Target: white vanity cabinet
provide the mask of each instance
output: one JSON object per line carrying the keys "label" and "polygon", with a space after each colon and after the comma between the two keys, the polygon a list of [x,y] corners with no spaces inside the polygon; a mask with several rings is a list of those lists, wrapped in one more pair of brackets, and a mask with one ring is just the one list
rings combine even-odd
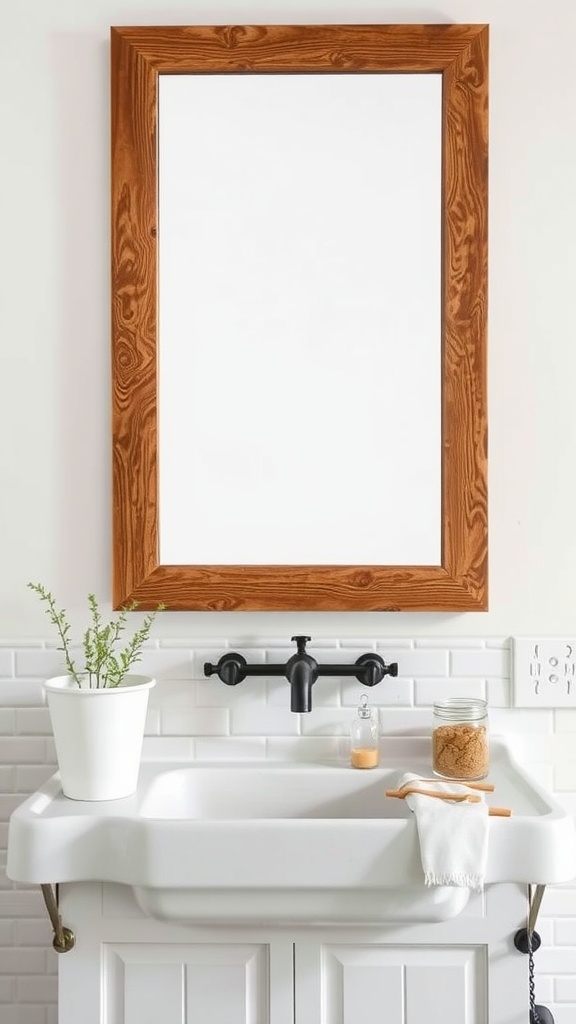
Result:
{"label": "white vanity cabinet", "polygon": [[225,926],[186,926],[154,920],[139,910],[128,887],[94,882],[61,886],[61,919],[77,934],[74,950],[59,957],[59,1024],[325,1024],[426,1024],[526,1024],[528,1017],[527,957],[517,952],[513,943],[514,932],[525,924],[526,896],[524,887],[511,884],[490,885],[483,896],[473,896],[462,914],[449,920],[422,924],[405,922],[379,926]]}

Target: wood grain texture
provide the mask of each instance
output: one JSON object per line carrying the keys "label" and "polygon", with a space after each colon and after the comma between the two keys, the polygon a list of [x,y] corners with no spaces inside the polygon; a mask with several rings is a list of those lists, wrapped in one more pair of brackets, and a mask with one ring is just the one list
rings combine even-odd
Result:
{"label": "wood grain texture", "polygon": [[[116,608],[132,599],[148,609],[163,601],[168,608],[180,610],[455,611],[487,609],[487,427],[486,360],[487,288],[488,28],[475,25],[383,25],[377,26],[218,26],[114,28],[111,33],[112,75],[112,250],[113,600]],[[157,346],[157,85],[158,73],[217,72],[434,72],[443,74],[443,300],[442,483],[443,521],[441,566],[175,566],[158,564]]]}

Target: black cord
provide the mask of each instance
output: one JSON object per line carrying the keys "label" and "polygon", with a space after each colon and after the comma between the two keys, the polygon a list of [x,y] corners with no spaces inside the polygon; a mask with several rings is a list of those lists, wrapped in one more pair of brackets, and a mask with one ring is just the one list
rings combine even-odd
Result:
{"label": "black cord", "polygon": [[541,1024],[541,1020],[536,1007],[535,1000],[534,962],[532,943],[532,934],[529,927],[527,929],[528,957],[529,991],[530,1019],[530,1024]]}

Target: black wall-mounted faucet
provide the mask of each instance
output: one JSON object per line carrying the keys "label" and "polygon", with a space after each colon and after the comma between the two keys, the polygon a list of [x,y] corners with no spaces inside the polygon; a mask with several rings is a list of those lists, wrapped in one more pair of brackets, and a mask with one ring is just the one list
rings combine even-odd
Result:
{"label": "black wall-mounted faucet", "polygon": [[398,676],[398,663],[392,663],[387,665],[380,655],[369,652],[360,656],[353,665],[320,665],[306,650],[306,644],[312,638],[299,635],[291,638],[297,645],[297,651],[285,665],[269,664],[249,665],[242,655],[235,653],[224,654],[215,665],[207,661],[204,666],[204,674],[208,677],[215,674],[227,685],[236,685],[249,675],[254,676],[270,676],[285,675],[291,687],[291,711],[298,713],[310,712],[312,707],[311,695],[312,687],[319,676],[354,676],[363,684],[371,687],[377,684],[387,675]]}

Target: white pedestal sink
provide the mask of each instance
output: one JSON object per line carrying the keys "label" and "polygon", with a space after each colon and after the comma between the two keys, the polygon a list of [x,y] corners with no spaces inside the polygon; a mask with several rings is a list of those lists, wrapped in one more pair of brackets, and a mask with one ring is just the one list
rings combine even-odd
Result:
{"label": "white pedestal sink", "polygon": [[[91,804],[64,798],[57,774],[15,811],[9,825],[8,876],[28,884],[101,880],[131,885],[141,908],[154,917],[193,922],[363,922],[443,920],[460,914],[468,900],[467,889],[424,886],[415,822],[405,802],[385,797],[385,789],[394,787],[405,770],[430,775],[430,740],[419,738],[387,739],[380,768],[359,772],[340,762],[313,764],[271,762],[188,764],[149,762],[142,764],[138,791],[132,798]],[[576,872],[576,840],[573,819],[524,772],[501,741],[492,740],[490,779],[496,788],[487,801],[513,809],[512,818],[489,818],[489,849],[486,882],[556,883],[571,880]]]}

